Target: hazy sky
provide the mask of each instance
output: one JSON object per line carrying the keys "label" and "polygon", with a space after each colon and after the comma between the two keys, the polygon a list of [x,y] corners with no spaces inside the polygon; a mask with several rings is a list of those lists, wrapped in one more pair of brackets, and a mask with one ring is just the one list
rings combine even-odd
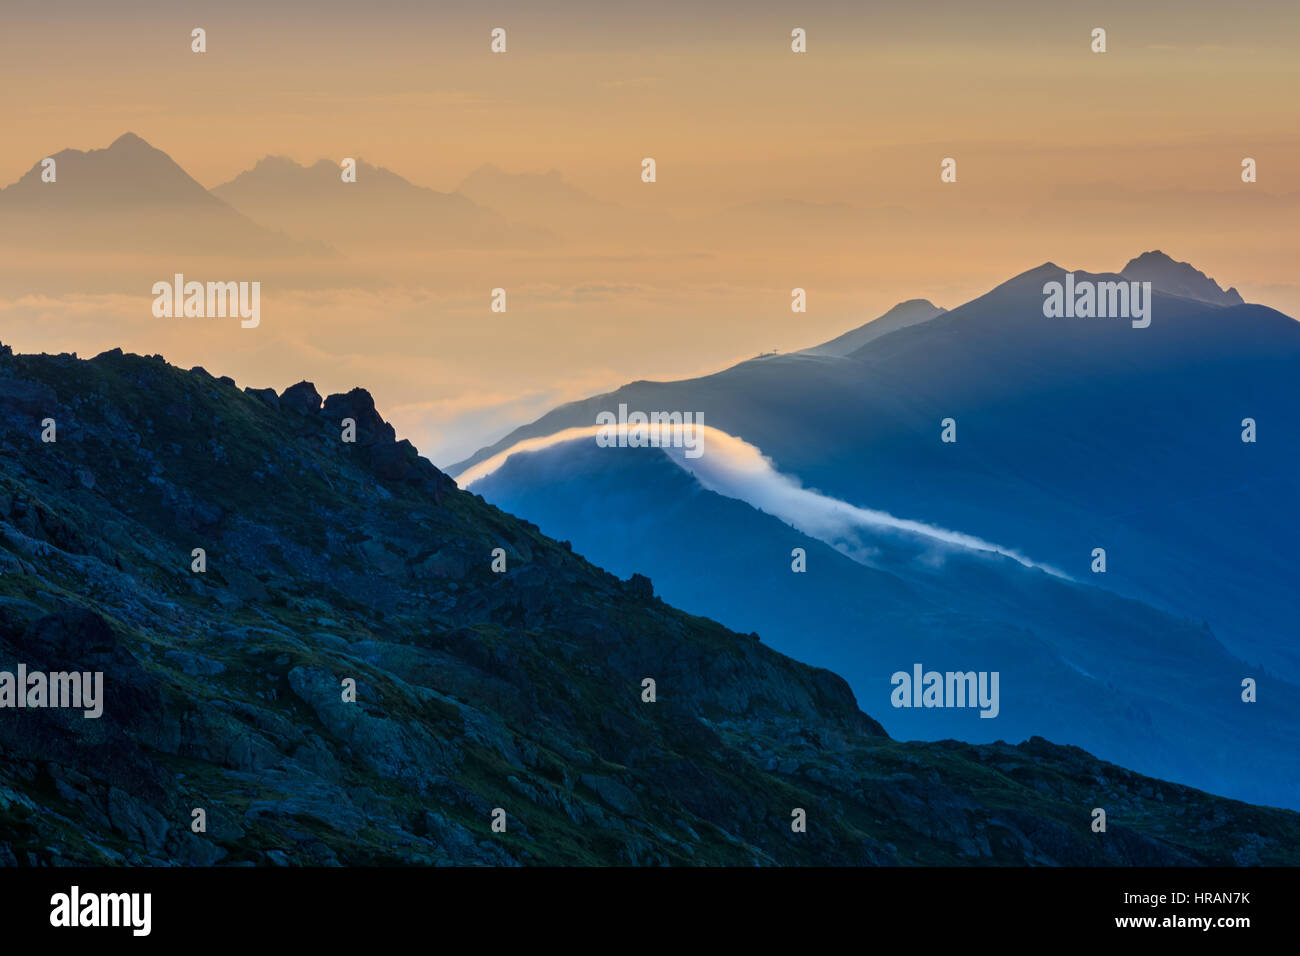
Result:
{"label": "hazy sky", "polygon": [[[334,390],[365,384],[403,433],[444,464],[560,401],[635,379],[703,373],[758,352],[816,344],[915,296],[951,307],[1042,261],[1102,272],[1154,247],[1194,264],[1247,297],[1300,316],[1296,263],[1300,162],[1300,3],[1288,2],[689,3],[555,3],[311,2],[135,3],[5,0],[0,45],[0,186],[14,182],[42,158],[65,148],[102,148],[130,129],[167,153],[206,188],[223,184],[270,153],[304,162],[358,156],[433,189],[449,191],[485,162],[511,173],[559,171],[567,183],[610,204],[627,228],[584,247],[581,234],[552,249],[421,258],[391,268],[366,264],[389,284],[341,288],[334,268],[268,289],[259,330],[160,327],[150,316],[148,290],[88,289],[75,299],[36,269],[10,267],[0,298],[0,339],[22,350],[129,348],[279,388],[307,376]],[[487,313],[488,289],[512,290],[506,317]],[[64,273],[94,272],[94,265],[69,255],[49,267]],[[789,312],[791,287],[808,288],[809,313]],[[507,29],[509,53],[489,54],[489,30]],[[1259,162],[1258,183],[1242,184],[1239,163],[1248,155]],[[958,183],[939,182],[941,158],[957,158]],[[207,29],[208,53],[190,53],[190,29]],[[791,28],[807,30],[808,53],[790,52]],[[658,182],[639,181],[643,156],[657,159]],[[1107,29],[1108,53],[1090,52],[1092,28]]]}

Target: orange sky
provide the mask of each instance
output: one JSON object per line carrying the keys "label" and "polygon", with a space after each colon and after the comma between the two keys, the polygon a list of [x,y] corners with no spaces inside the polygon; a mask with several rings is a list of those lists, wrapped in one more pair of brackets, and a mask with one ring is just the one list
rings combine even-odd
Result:
{"label": "orange sky", "polygon": [[[1,274],[0,339],[24,350],[131,348],[278,388],[307,376],[332,389],[369,386],[403,431],[438,461],[449,461],[559,401],[630,379],[693,375],[766,350],[808,346],[878,315],[899,299],[923,296],[949,308],[1044,260],[1095,271],[1116,269],[1143,250],[1162,248],[1258,301],[1300,316],[1295,222],[1300,221],[1300,68],[1294,55],[1298,3],[1090,3],[1084,11],[1052,3],[677,3],[482,4],[460,13],[435,3],[109,3],[8,0],[0,46],[1,186],[14,182],[43,157],[65,148],[101,148],[132,129],[211,189],[273,153],[305,162],[356,155],[423,185],[448,192],[484,162],[514,173],[558,169],[568,183],[627,212],[629,227],[615,240],[524,254],[481,252],[365,269],[390,281],[389,291],[335,289],[325,269],[268,292],[259,334],[150,324],[147,293],[73,299],[26,267]],[[487,289],[512,289],[508,318],[487,315]],[[732,207],[788,200],[824,204],[739,213]],[[809,288],[809,314],[789,313],[790,287]],[[509,53],[488,53],[491,27],[508,29]],[[958,183],[939,183],[939,159],[958,159]],[[191,27],[208,29],[208,53],[190,53]],[[1108,53],[1089,52],[1091,28],[1108,29]],[[808,30],[808,54],[789,52],[792,27]],[[658,183],[639,181],[641,157],[657,158]],[[1239,181],[1243,156],[1259,161],[1259,182]],[[94,269],[72,256],[50,266],[68,273]]]}

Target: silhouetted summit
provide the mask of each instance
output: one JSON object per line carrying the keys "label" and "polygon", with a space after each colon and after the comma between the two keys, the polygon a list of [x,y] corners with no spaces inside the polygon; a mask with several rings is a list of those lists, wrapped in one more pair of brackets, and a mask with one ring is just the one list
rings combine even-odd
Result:
{"label": "silhouetted summit", "polygon": [[1129,262],[1120,273],[1127,278],[1139,281],[1151,281],[1153,289],[1170,294],[1199,300],[1220,306],[1242,305],[1244,301],[1233,287],[1225,291],[1212,279],[1189,263],[1176,261],[1161,251],[1157,250],[1143,253]]}

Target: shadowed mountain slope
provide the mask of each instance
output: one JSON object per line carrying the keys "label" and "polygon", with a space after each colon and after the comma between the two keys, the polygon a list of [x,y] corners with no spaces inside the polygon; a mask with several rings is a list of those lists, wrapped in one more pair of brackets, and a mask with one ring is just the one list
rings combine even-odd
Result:
{"label": "shadowed mountain slope", "polygon": [[[104,672],[103,717],[56,709],[0,709],[0,862],[117,863],[1031,863],[1162,864],[1296,862],[1300,818],[1149,779],[1038,738],[1022,745],[898,744],[858,709],[844,680],[656,600],[647,579],[617,580],[523,522],[464,492],[392,433],[363,389],[322,399],[308,382],[277,395],[135,355],[15,356],[3,352],[0,370],[0,666]],[[1091,810],[1107,808],[1109,832],[1091,833]],[[807,810],[808,833],[791,832],[792,809]],[[192,809],[206,810],[206,833],[191,832]],[[494,808],[505,810],[506,833],[491,831]],[[339,440],[344,418],[355,422],[356,442]],[[44,419],[54,419],[56,442],[41,442]],[[195,548],[205,549],[206,571],[192,571]],[[644,679],[655,680],[655,702],[642,699]],[[491,570],[495,549],[505,555],[506,571]],[[347,680],[355,680],[356,702],[344,701]]]}
{"label": "shadowed mountain slope", "polygon": [[[1137,329],[1125,318],[1047,318],[1043,309],[1045,283],[1062,280],[1066,271],[1048,262],[961,306],[872,340],[846,356],[798,353],[751,360],[715,374],[677,382],[634,382],[614,392],[566,404],[448,469],[453,476],[524,439],[593,423],[600,411],[627,408],[702,412],[706,423],[757,446],[785,474],[840,500],[998,542],[1093,583],[1193,620],[1204,620],[1234,656],[1300,684],[1300,648],[1294,640],[1300,560],[1293,543],[1300,535],[1300,373],[1300,322],[1258,304],[1212,304],[1237,299],[1191,267],[1158,253],[1146,253],[1125,266],[1125,275],[1075,273],[1076,280],[1123,281],[1129,272],[1153,277],[1152,324]],[[1091,552],[1101,546],[1108,554],[1107,573],[1091,574]],[[941,423],[950,417],[956,424],[956,443],[941,442]],[[1241,441],[1246,418],[1257,424],[1257,442]]]}
{"label": "shadowed mountain slope", "polygon": [[924,299],[913,299],[898,304],[876,319],[817,346],[802,350],[799,354],[825,355],[841,357],[849,355],[873,340],[891,332],[934,318],[947,311]]}
{"label": "shadowed mountain slope", "polygon": [[[741,630],[758,630],[770,646],[801,661],[834,670],[848,681],[862,707],[880,720],[891,735],[907,739],[1022,740],[1036,735],[1078,746],[1135,770],[1253,802],[1295,807],[1300,779],[1300,688],[1232,657],[1203,622],[1180,618],[1082,579],[1064,579],[1003,556],[943,545],[923,535],[859,525],[829,544],[740,499],[710,491],[656,448],[603,449],[587,438],[512,457],[497,471],[470,486],[501,507],[535,521],[546,534],[571,540],[590,559],[620,575],[648,573],[666,601]],[[918,664],[937,671],[999,673],[999,704],[990,720],[973,707],[895,707],[890,676]],[[1249,705],[1241,700],[1241,679],[1248,675],[1269,692]],[[804,572],[791,571],[795,547],[807,557]]]}

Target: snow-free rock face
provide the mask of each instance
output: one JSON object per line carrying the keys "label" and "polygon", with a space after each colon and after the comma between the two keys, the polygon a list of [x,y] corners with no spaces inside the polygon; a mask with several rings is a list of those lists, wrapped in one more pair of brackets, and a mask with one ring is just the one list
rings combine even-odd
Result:
{"label": "snow-free rock face", "polygon": [[[1140,776],[1038,738],[1021,745],[899,744],[859,710],[844,680],[777,654],[758,640],[664,605],[643,576],[623,582],[469,493],[393,436],[364,390],[325,398],[304,382],[271,400],[206,374],[115,351],[85,362],[70,356],[14,356],[3,350],[0,374],[0,670],[102,672],[102,716],[88,720],[79,709],[0,707],[0,863],[502,864],[1297,863],[1300,819]],[[1105,840],[1090,831],[1091,808],[1102,805],[1110,822]],[[342,442],[338,417],[353,417],[366,441]],[[794,809],[807,811],[807,833],[790,829]],[[55,420],[56,442],[40,440],[45,418]],[[505,811],[506,832],[491,829],[495,809]],[[207,829],[193,833],[194,809],[204,810]]]}
{"label": "snow-free rock face", "polygon": [[302,414],[314,414],[321,409],[322,400],[313,383],[303,381],[287,388],[279,397],[280,407]]}

